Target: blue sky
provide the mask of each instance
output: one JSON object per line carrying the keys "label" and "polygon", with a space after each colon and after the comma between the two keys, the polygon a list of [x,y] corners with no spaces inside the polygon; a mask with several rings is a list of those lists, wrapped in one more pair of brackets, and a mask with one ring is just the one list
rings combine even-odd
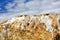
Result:
{"label": "blue sky", "polygon": [[[9,10],[5,8],[6,5],[10,3],[14,3],[14,0],[0,0],[0,13],[7,13],[8,11]],[[29,0],[24,0],[24,3],[31,1]],[[13,7],[15,7],[14,5]]]}
{"label": "blue sky", "polygon": [[27,14],[31,15],[43,13],[60,13],[60,0],[0,0],[0,20],[5,20],[5,19],[13,17],[20,14]]}
{"label": "blue sky", "polygon": [[7,11],[8,10],[4,7],[9,3],[13,3],[13,0],[0,0],[0,13],[6,13]]}
{"label": "blue sky", "polygon": [[0,0],[0,14],[5,13],[18,13],[28,11],[32,11],[30,10],[34,11],[38,11],[39,12],[40,10],[40,14],[42,12],[45,12],[47,9],[48,12],[52,10],[55,10],[60,9],[60,0]]}

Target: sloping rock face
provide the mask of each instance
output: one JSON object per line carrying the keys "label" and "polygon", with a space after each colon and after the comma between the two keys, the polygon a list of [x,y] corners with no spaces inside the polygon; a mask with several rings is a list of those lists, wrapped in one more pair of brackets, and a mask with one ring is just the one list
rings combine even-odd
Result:
{"label": "sloping rock face", "polygon": [[21,15],[7,20],[1,23],[0,24],[0,40],[60,40],[60,14],[42,14],[38,15]]}

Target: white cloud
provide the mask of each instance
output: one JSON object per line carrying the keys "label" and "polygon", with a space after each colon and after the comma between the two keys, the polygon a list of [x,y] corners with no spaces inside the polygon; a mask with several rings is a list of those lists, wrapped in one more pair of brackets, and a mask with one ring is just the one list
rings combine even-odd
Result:
{"label": "white cloud", "polygon": [[[10,13],[15,13],[27,10],[25,9],[24,0],[15,0],[14,3],[8,3],[6,7],[6,10],[7,8]],[[14,8],[11,7],[15,6],[14,7]]]}
{"label": "white cloud", "polygon": [[51,13],[56,14],[54,13],[60,14],[60,8],[55,9],[53,10],[54,9],[48,10],[46,10],[41,13]]}
{"label": "white cloud", "polygon": [[[23,2],[26,0],[15,0],[13,4],[8,4],[6,7],[10,13],[15,13],[19,12],[30,11],[31,10],[32,11],[36,11],[43,10],[40,12],[46,11],[44,10],[49,10],[53,9],[53,10],[57,8],[60,8],[60,1],[58,0],[33,0],[29,2],[25,3]],[[16,7],[13,9],[14,8],[10,8],[16,4],[17,3]]]}

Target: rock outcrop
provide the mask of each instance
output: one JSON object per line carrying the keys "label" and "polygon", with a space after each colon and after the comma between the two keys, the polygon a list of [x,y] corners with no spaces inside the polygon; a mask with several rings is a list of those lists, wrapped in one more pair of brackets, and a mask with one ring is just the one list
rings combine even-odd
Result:
{"label": "rock outcrop", "polygon": [[7,20],[1,23],[0,24],[0,40],[60,40],[60,14],[42,14],[38,15],[21,15]]}

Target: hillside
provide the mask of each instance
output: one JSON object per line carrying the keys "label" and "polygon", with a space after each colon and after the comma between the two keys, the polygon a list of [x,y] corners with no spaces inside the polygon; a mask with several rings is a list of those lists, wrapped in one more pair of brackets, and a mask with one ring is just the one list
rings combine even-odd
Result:
{"label": "hillside", "polygon": [[0,40],[60,40],[60,14],[42,14],[38,15],[22,15],[12,18],[9,19],[4,21],[1,23],[0,24]]}

